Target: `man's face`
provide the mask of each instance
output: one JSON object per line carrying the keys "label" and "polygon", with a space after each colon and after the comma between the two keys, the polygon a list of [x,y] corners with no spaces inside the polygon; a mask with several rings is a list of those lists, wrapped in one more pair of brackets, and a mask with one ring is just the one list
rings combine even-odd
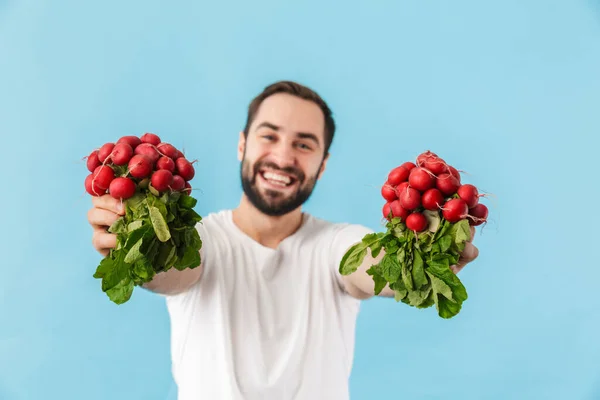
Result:
{"label": "man's face", "polygon": [[280,93],[269,97],[263,101],[250,127],[247,139],[241,132],[238,148],[238,159],[242,162],[241,171],[242,184],[244,192],[252,204],[263,213],[272,216],[281,216],[294,210],[303,204],[310,196],[325,167],[327,157],[324,158],[324,135],[325,123],[323,113],[316,104],[288,94]]}

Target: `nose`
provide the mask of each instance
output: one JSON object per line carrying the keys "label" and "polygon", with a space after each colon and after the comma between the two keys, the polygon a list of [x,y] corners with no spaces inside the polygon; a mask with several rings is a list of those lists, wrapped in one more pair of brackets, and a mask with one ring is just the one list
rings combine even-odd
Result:
{"label": "nose", "polygon": [[296,166],[296,159],[294,151],[292,144],[282,139],[273,149],[272,153],[274,160],[279,166],[281,168],[292,166]]}

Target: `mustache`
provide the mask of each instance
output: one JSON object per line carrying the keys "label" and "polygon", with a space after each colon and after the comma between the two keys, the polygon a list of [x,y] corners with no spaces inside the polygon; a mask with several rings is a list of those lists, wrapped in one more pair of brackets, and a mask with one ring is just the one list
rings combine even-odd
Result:
{"label": "mustache", "polygon": [[293,167],[289,166],[281,168],[276,164],[272,162],[269,161],[265,162],[257,162],[254,167],[254,175],[258,174],[259,170],[265,168],[270,169],[274,171],[279,171],[289,175],[301,182],[305,181],[305,175],[300,169]]}

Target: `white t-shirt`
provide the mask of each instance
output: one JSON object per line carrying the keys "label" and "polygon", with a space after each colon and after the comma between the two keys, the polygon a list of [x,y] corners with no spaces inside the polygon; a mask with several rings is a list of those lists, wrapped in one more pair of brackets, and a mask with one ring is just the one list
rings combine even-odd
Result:
{"label": "white t-shirt", "polygon": [[233,222],[231,209],[207,215],[198,226],[203,243],[202,255],[204,266],[202,278],[194,287],[184,293],[166,297],[171,321],[172,372],[177,385],[179,400],[349,400],[348,384],[353,360],[355,324],[360,302],[344,291],[338,270],[340,260],[348,248],[373,231],[361,225],[331,223],[305,213],[302,226],[275,249],[264,247],[242,232]]}

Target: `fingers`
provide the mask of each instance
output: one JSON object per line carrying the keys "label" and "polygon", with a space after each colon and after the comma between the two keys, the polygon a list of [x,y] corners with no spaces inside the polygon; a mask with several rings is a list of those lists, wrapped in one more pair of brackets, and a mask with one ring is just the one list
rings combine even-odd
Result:
{"label": "fingers", "polygon": [[464,250],[461,254],[460,258],[457,264],[450,267],[452,271],[456,274],[462,270],[467,264],[473,261],[478,257],[479,253],[478,248],[469,242],[466,242]]}
{"label": "fingers", "polygon": [[468,242],[472,242],[474,238],[476,231],[474,226],[470,226],[470,240],[469,238]]}
{"label": "fingers", "polygon": [[476,259],[479,253],[479,251],[477,247],[472,244],[468,242],[465,245],[464,251],[461,254],[461,261],[466,262],[470,262]]}
{"label": "fingers", "polygon": [[95,249],[103,255],[106,256],[109,252],[109,250],[116,247],[116,235],[108,233],[100,229],[95,229],[92,239],[92,243]]}
{"label": "fingers", "polygon": [[93,208],[88,211],[88,220],[90,224],[94,229],[110,227],[114,222],[118,220],[121,216],[111,211],[105,209],[97,208]]}
{"label": "fingers", "polygon": [[110,194],[106,194],[102,196],[92,196],[92,202],[95,208],[97,208],[110,211],[117,214],[121,215],[125,214],[123,205],[121,200],[116,199],[109,195]]}

